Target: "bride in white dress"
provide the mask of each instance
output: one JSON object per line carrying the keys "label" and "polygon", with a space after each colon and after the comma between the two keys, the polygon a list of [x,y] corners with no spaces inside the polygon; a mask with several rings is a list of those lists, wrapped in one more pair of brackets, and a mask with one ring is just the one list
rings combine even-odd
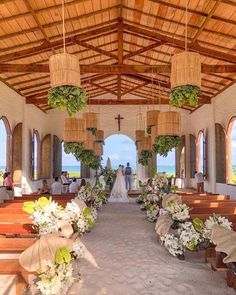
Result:
{"label": "bride in white dress", "polygon": [[110,195],[109,202],[129,202],[128,193],[125,186],[125,179],[123,173],[123,169],[121,165],[118,170],[116,175],[116,179]]}

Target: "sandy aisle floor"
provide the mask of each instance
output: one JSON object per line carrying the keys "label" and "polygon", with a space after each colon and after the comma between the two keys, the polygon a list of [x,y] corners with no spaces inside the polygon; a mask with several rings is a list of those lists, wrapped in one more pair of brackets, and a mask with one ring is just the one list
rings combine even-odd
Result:
{"label": "sandy aisle floor", "polygon": [[193,294],[210,295],[228,295],[235,294],[233,290],[227,288],[224,275],[211,271],[203,262],[192,255],[185,261],[180,261],[170,256],[163,247],[157,243],[157,237],[154,230],[154,225],[145,221],[136,204],[132,203],[128,204],[107,204],[100,213],[98,222],[92,232],[83,238],[84,243],[93,256],[100,268],[98,269],[93,266],[88,262],[84,260],[80,263],[82,276],[82,280],[78,285],[74,285],[73,290],[70,294],[94,295],[110,294],[108,295],[130,295],[134,294],[149,295],[189,295]]}

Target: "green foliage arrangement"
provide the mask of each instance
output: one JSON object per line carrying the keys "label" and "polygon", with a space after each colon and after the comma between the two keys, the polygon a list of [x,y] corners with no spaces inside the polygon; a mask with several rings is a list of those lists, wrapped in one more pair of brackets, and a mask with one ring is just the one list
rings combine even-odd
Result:
{"label": "green foliage arrangement", "polygon": [[87,102],[87,98],[85,92],[83,88],[73,86],[65,85],[66,86],[61,86],[53,88],[48,91],[48,104],[49,106],[57,108],[61,110],[67,110],[67,111],[70,117],[76,114],[76,112],[80,111],[86,106]]}
{"label": "green foliage arrangement", "polygon": [[149,136],[151,133],[151,127],[149,127],[151,126],[147,127],[146,131]]}
{"label": "green foliage arrangement", "polygon": [[153,146],[153,151],[158,154],[162,156],[167,157],[168,153],[174,148],[177,148],[179,145],[181,141],[181,138],[178,136],[157,136],[155,140],[155,142]]}
{"label": "green foliage arrangement", "polygon": [[64,149],[65,153],[70,154],[70,153],[73,154],[78,161],[80,160],[83,164],[91,168],[91,169],[98,170],[100,165],[100,160],[99,156],[95,155],[93,151],[88,150],[84,150],[84,147],[82,143],[74,142],[66,142],[68,143],[64,143]]}
{"label": "green foliage arrangement", "polygon": [[201,92],[198,86],[190,85],[184,85],[182,86],[177,86],[170,90],[169,94],[168,94],[170,99],[169,104],[176,107],[181,107],[184,105],[188,104],[191,106],[196,106],[198,103],[198,99],[201,94]]}
{"label": "green foliage arrangement", "polygon": [[83,143],[75,142],[65,142],[64,145],[64,150],[66,154],[70,154],[70,153],[74,155],[77,158],[75,159],[79,159],[80,155],[82,152],[84,148],[83,145]]}
{"label": "green foliage arrangement", "polygon": [[141,165],[146,166],[148,165],[149,161],[152,157],[152,153],[151,151],[143,150],[143,152],[142,150],[139,158],[139,161],[138,161]]}
{"label": "green foliage arrangement", "polygon": [[97,133],[97,128],[87,128],[87,130],[91,132],[95,137]]}

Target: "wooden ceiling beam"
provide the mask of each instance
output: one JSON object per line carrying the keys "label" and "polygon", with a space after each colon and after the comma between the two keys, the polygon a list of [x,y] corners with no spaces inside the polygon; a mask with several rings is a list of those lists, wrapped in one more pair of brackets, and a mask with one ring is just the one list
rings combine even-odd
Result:
{"label": "wooden ceiling beam", "polygon": [[119,58],[116,55],[110,52],[108,52],[98,47],[96,47],[83,41],[77,40],[76,39],[76,43],[79,45],[81,45],[81,46],[94,51],[109,57],[113,58],[117,60]]}
{"label": "wooden ceiling beam", "polygon": [[135,86],[136,87],[128,88],[130,89],[123,91],[125,92],[122,92],[121,96],[123,96],[136,90],[145,86],[149,84],[149,82],[144,82],[140,84]]}
{"label": "wooden ceiling beam", "polygon": [[[81,73],[92,73],[115,74],[124,74],[147,73],[152,73],[156,74],[161,73],[170,73],[171,69],[171,65],[134,65],[118,64],[108,65],[95,64],[91,65],[80,65]],[[49,73],[49,66],[46,64],[12,64],[0,63],[0,73],[11,73],[16,72],[21,73],[19,72],[28,73]],[[236,73],[236,64],[230,65],[208,65],[202,64],[202,73],[208,74],[213,73]]]}
{"label": "wooden ceiling beam", "polygon": [[[133,32],[137,32],[144,35],[150,36],[159,40],[163,41],[175,47],[185,48],[185,42],[179,39],[167,36],[168,35],[161,34],[153,30],[151,31],[140,27],[136,27],[132,25],[124,23],[124,29],[126,29]],[[236,63],[236,56],[231,54],[226,53],[212,49],[203,47],[197,43],[195,43],[190,47],[188,46],[189,50],[195,51],[206,56],[207,56],[220,60]]]}
{"label": "wooden ceiling beam", "polygon": [[[63,47],[63,41],[62,39],[49,43],[46,41],[44,42],[39,46],[22,50],[17,52],[7,54],[0,56],[0,62],[12,61],[23,58],[31,56],[54,49],[58,49]],[[79,40],[81,40],[92,35],[94,36],[104,32],[107,32],[112,30],[116,28],[116,25],[112,24],[114,25],[110,25],[96,29],[83,33],[75,35],[72,37],[68,37],[66,38],[66,42],[67,46],[73,44],[74,44]]]}
{"label": "wooden ceiling beam", "polygon": [[158,41],[154,43],[147,46],[141,48],[133,52],[131,52],[125,55],[124,58],[124,59],[128,59],[137,55],[141,55],[140,54],[148,51],[160,46],[164,44],[164,42]]}
{"label": "wooden ceiling beam", "polygon": [[104,91],[108,93],[110,93],[116,96],[117,96],[117,93],[104,86],[101,85],[93,82],[90,82],[91,85],[95,86],[95,87]]}
{"label": "wooden ceiling beam", "polygon": [[[160,0],[150,0],[150,1],[162,6],[170,7],[176,9],[180,11],[185,11],[186,8],[184,6],[180,6],[166,1]],[[236,25],[236,21],[227,19],[214,15],[213,14],[212,19],[226,23],[230,23],[231,24]],[[201,16],[206,17],[208,16],[208,14],[204,12],[198,10],[190,9],[189,7],[188,12],[190,13]]]}

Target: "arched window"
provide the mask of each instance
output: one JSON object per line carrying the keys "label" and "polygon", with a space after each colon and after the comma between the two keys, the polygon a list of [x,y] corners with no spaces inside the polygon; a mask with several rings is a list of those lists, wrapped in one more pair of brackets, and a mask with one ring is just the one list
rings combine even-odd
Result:
{"label": "arched window", "polygon": [[[11,131],[9,123],[6,117],[2,117],[0,120],[0,169],[3,174],[6,170],[7,171],[11,172],[12,169],[11,164]],[[0,183],[2,183],[2,179],[1,178]]]}
{"label": "arched window", "polygon": [[171,176],[175,176],[176,174],[176,155],[175,148],[168,153],[167,157],[162,157],[164,156],[157,155],[157,172],[160,173],[166,173],[166,175],[170,177]]}
{"label": "arched window", "polygon": [[227,183],[236,184],[236,117],[234,117],[230,119],[227,130],[226,139],[226,145],[227,143],[226,152],[226,156],[227,176]]}
{"label": "arched window", "polygon": [[33,132],[32,139],[32,179],[35,180],[40,179],[41,175],[40,165],[41,161],[40,156],[40,149],[41,151],[40,144],[40,139],[38,131],[34,130]]}
{"label": "arched window", "polygon": [[81,173],[80,174],[81,169],[81,165],[80,161],[77,160],[74,155],[70,154],[66,154],[64,151],[64,142],[62,142],[62,171],[67,171],[70,178],[71,177],[75,177],[79,178]]}
{"label": "arched window", "polygon": [[204,174],[204,156],[204,148],[205,142],[204,131],[202,130],[200,131],[199,132],[196,141],[196,169],[198,172],[202,172]]}

